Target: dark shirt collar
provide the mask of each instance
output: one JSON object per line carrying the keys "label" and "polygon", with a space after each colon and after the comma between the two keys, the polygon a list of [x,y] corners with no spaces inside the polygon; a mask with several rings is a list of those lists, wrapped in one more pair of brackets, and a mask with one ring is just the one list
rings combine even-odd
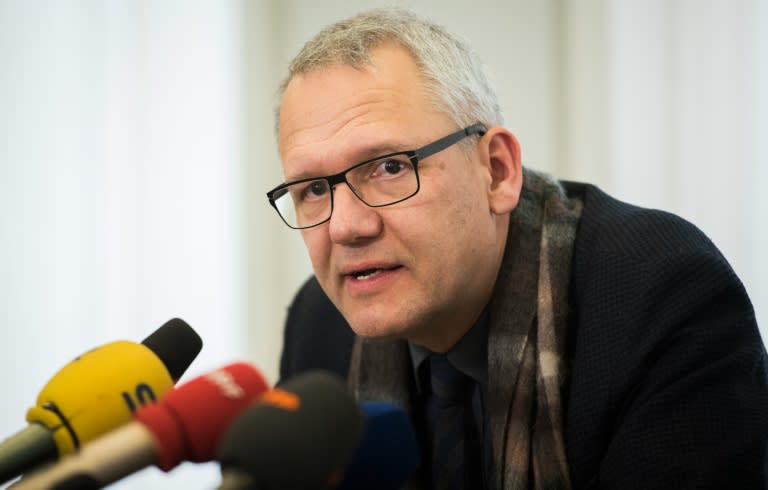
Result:
{"label": "dark shirt collar", "polygon": [[[478,320],[446,354],[450,363],[460,371],[482,385],[486,383],[487,364],[488,308],[486,307]],[[417,391],[421,393],[422,387],[419,372],[422,365],[433,352],[421,346],[408,342]]]}

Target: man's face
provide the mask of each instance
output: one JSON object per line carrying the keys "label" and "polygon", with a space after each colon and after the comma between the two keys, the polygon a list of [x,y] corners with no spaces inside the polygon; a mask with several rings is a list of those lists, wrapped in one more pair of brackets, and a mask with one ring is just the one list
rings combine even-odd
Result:
{"label": "man's face", "polygon": [[[491,177],[486,154],[475,149],[469,158],[459,143],[419,162],[420,191],[410,199],[387,207],[371,208],[360,201],[344,183],[334,188],[334,210],[329,222],[301,231],[315,272],[323,289],[359,335],[373,337],[403,337],[437,351],[449,349],[475,321],[489,300],[498,269],[506,232],[506,221],[488,208]],[[373,66],[360,69],[338,64],[292,79],[284,94],[281,111],[279,147],[286,181],[334,174],[364,160],[396,151],[415,149],[460,129],[427,99],[418,68],[406,50],[395,46],[382,46],[373,51]],[[479,146],[477,135],[464,140],[471,145]]]}

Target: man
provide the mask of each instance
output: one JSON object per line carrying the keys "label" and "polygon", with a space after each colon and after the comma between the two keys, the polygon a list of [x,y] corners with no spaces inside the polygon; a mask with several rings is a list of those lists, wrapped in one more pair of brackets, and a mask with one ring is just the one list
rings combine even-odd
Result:
{"label": "man", "polygon": [[[504,126],[496,98],[472,50],[445,30],[402,10],[373,10],[329,27],[304,46],[289,68],[277,113],[278,143],[286,181],[267,195],[285,223],[302,233],[316,275],[297,294],[289,312],[281,368],[283,379],[310,368],[327,368],[346,376],[357,398],[394,402],[412,414],[424,452],[424,465],[408,488],[765,488],[768,399],[765,352],[748,297],[725,259],[698,229],[674,215],[637,208],[618,201],[590,185],[558,181],[522,167],[518,141]],[[458,393],[457,401],[444,402],[449,391]]]}

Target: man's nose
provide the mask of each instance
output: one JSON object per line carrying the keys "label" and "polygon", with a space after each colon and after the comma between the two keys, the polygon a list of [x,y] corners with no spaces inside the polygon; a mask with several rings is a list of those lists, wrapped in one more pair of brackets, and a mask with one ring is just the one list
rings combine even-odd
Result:
{"label": "man's nose", "polygon": [[329,232],[333,242],[343,244],[352,244],[380,235],[382,228],[382,221],[377,209],[370,207],[358,198],[347,184],[338,184],[333,190],[333,209],[329,224]]}

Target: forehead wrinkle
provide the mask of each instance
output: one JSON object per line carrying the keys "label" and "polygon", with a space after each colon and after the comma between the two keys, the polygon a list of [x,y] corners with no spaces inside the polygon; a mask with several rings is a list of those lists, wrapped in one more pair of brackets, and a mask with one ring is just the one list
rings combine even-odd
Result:
{"label": "forehead wrinkle", "polygon": [[[415,72],[415,80],[403,80],[397,76],[393,79],[389,73],[383,73],[374,56],[371,64],[360,67],[337,64],[295,77],[289,84],[283,96],[283,107],[280,114],[279,143],[281,149],[292,144],[291,140],[301,137],[301,133],[325,125],[329,126],[327,132],[334,133],[339,131],[361,113],[382,109],[386,113],[398,115],[402,108],[416,107],[429,98],[425,92],[421,73]],[[315,105],[310,108],[302,107],[292,111],[289,102],[297,103],[295,95],[301,100],[301,94],[305,92],[321,94],[315,101],[325,100],[324,105]],[[338,85],[339,76],[356,81],[352,83],[363,85],[359,90],[343,92]],[[404,69],[402,76],[408,77],[408,69]],[[293,112],[294,117],[286,117],[288,112]]]}
{"label": "forehead wrinkle", "polygon": [[[411,97],[389,87],[365,89],[355,94],[346,95],[313,110],[305,110],[290,118],[286,118],[280,126],[287,127],[292,131],[282,132],[282,146],[301,146],[302,142],[294,143],[295,139],[301,141],[303,133],[319,131],[325,134],[320,139],[327,139],[332,135],[344,132],[347,127],[354,124],[358,120],[366,121],[366,116],[373,112],[373,118],[382,113],[390,113],[396,116],[398,111],[401,107],[408,107]],[[360,98],[360,100],[349,102],[349,99]],[[309,138],[317,136],[311,133]]]}
{"label": "forehead wrinkle", "polygon": [[[387,136],[383,138],[376,137],[369,143],[359,138],[354,140],[355,146],[341,152],[343,156],[338,158],[322,157],[315,147],[311,148],[306,159],[298,158],[296,166],[300,171],[285,176],[287,182],[313,177],[321,177],[331,175],[344,170],[352,166],[374,158],[401,151],[413,150],[412,145],[400,138]],[[318,171],[321,167],[324,170]]]}
{"label": "forehead wrinkle", "polygon": [[[367,99],[346,106],[340,111],[336,110],[328,111],[328,116],[286,133],[281,151],[285,171],[288,163],[292,168],[291,172],[286,172],[286,181],[329,173],[326,167],[335,163],[351,165],[387,152],[409,149],[404,141],[395,139],[392,134],[383,130],[377,131],[376,126],[383,126],[387,128],[401,127],[397,122],[400,118],[396,111],[386,108],[391,105],[398,106],[397,101],[372,94]],[[381,114],[385,112],[392,114],[382,123]],[[389,92],[389,89],[375,89],[367,92]],[[373,126],[373,129],[360,130],[366,126]]]}

